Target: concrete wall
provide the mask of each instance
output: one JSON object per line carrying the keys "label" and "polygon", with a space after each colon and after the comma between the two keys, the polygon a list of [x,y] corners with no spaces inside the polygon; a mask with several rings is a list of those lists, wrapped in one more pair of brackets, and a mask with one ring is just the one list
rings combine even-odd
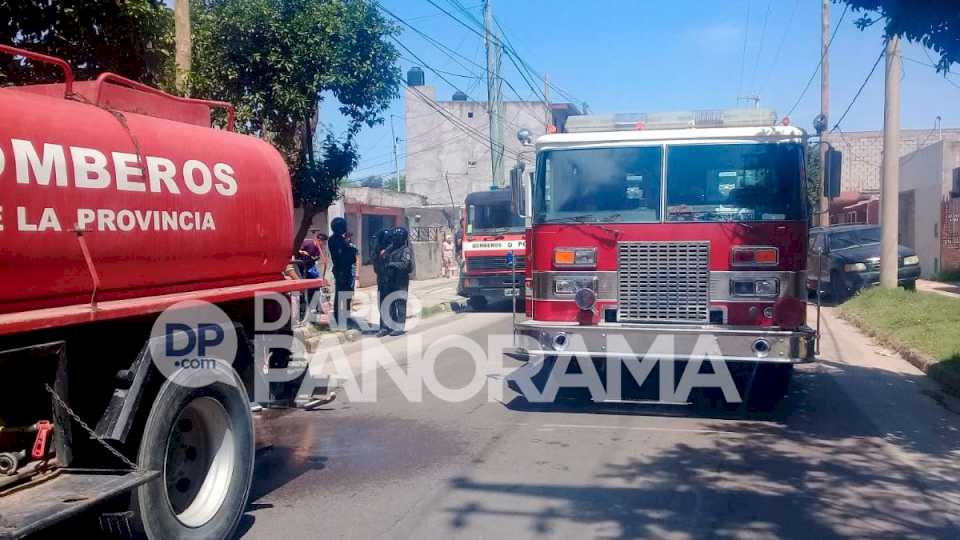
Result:
{"label": "concrete wall", "polygon": [[[406,155],[405,173],[408,191],[426,196],[428,204],[462,206],[467,193],[488,190],[492,182],[492,176],[489,144],[484,140],[490,131],[486,102],[436,100],[436,90],[429,85],[405,89]],[[515,135],[520,128],[526,128],[536,137],[545,133],[546,108],[541,102],[504,102],[504,138],[506,150],[504,160],[505,182],[509,183],[509,171],[516,163],[515,154],[523,151],[528,164],[534,160],[531,147],[523,147]],[[430,98],[431,102],[481,135],[471,136],[426,104],[417,91]]]}
{"label": "concrete wall", "polygon": [[[827,134],[823,138],[837,149],[843,151],[842,178],[842,191],[863,192],[879,192],[880,188],[883,140],[881,131],[853,132]],[[918,149],[938,142],[940,133],[929,129],[922,130],[901,130],[901,140],[900,157],[904,156]],[[942,129],[943,139],[949,141],[960,141],[960,129]]]}
{"label": "concrete wall", "polygon": [[412,242],[413,251],[415,259],[415,272],[411,279],[419,280],[430,279],[440,277],[442,270],[442,258],[441,245],[436,242]]}
{"label": "concrete wall", "polygon": [[911,232],[908,224],[901,233],[912,234],[912,239],[902,238],[902,243],[912,246],[920,257],[923,277],[933,277],[941,265],[940,252],[941,203],[950,192],[952,180],[952,172],[960,144],[956,142],[942,141],[920,149],[905,156],[900,159],[900,190],[902,203],[912,200],[912,213],[909,205],[901,204],[901,222],[910,221],[913,227]]}

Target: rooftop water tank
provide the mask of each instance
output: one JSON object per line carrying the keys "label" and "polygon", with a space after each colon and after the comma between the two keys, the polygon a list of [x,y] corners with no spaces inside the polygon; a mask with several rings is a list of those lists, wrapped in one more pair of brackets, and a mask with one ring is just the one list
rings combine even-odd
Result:
{"label": "rooftop water tank", "polygon": [[424,86],[425,82],[425,77],[424,72],[421,68],[417,67],[412,67],[407,73],[407,86]]}

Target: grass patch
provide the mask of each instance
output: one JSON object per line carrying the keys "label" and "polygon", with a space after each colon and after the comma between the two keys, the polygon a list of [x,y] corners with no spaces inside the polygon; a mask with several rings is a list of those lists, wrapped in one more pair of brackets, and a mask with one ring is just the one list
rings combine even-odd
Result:
{"label": "grass patch", "polygon": [[937,368],[960,374],[960,300],[937,294],[875,287],[864,291],[840,307],[843,314],[865,327],[883,341],[913,349],[940,364]]}
{"label": "grass patch", "polygon": [[954,270],[950,271],[942,271],[938,273],[934,279],[937,281],[944,282],[952,283],[956,282],[960,282],[960,270]]}

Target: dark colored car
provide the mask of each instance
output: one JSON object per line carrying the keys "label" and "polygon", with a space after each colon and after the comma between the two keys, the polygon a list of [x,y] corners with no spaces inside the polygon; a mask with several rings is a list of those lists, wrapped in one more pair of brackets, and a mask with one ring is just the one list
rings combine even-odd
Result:
{"label": "dark colored car", "polygon": [[[843,225],[826,228],[814,228],[810,230],[807,269],[807,289],[812,292],[816,290],[818,279],[823,282],[822,291],[838,302],[854,294],[861,289],[878,283],[880,275],[881,229],[875,225]],[[921,273],[919,259],[913,249],[899,244],[898,249],[898,284],[912,290]]]}

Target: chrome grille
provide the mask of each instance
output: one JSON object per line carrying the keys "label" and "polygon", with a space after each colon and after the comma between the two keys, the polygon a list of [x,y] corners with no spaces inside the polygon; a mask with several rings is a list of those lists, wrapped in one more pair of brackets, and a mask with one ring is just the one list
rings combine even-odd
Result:
{"label": "chrome grille", "polygon": [[619,242],[618,247],[618,320],[624,322],[664,322],[709,323],[709,242]]}
{"label": "chrome grille", "polygon": [[[469,271],[488,270],[512,270],[512,265],[508,264],[507,259],[505,255],[499,255],[495,256],[488,256],[466,257],[466,266]],[[515,265],[517,270],[525,269],[526,263],[525,256],[519,255],[515,257]]]}

